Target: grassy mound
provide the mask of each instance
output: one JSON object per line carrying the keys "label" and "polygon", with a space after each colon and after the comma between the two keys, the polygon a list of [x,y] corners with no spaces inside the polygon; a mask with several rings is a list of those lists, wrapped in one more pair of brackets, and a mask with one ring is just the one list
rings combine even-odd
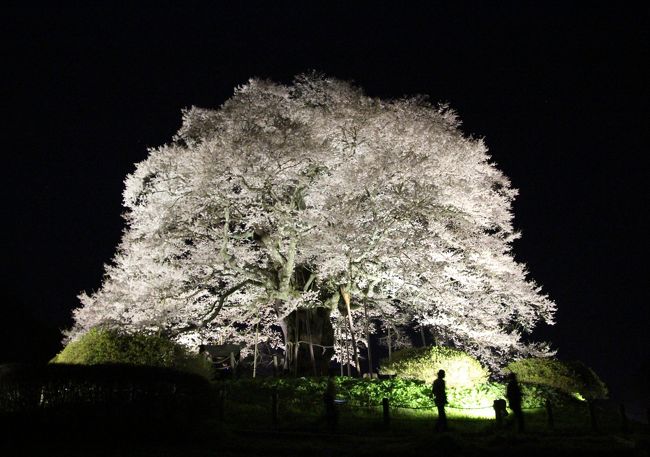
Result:
{"label": "grassy mound", "polygon": [[512,362],[507,366],[507,370],[516,374],[520,382],[524,383],[550,387],[564,393],[588,400],[601,399],[607,398],[607,389],[605,385],[595,372],[581,362],[575,361],[570,362],[547,358],[531,358]]}
{"label": "grassy mound", "polygon": [[488,372],[477,359],[461,351],[444,347],[437,346],[425,348],[409,348],[398,351],[393,354],[391,362],[384,360],[381,365],[380,370],[382,374],[394,375],[400,378],[418,380],[430,385],[436,377],[438,371],[442,369],[446,372],[446,384],[448,388],[472,388],[486,383],[488,379]]}
{"label": "grassy mound", "polygon": [[189,353],[185,348],[162,336],[143,334],[127,334],[116,330],[95,328],[89,331],[77,340],[71,342],[57,355],[52,359],[51,363],[92,365],[107,364],[125,364],[172,368],[201,375],[209,379],[212,377],[212,368],[210,363],[202,357]]}

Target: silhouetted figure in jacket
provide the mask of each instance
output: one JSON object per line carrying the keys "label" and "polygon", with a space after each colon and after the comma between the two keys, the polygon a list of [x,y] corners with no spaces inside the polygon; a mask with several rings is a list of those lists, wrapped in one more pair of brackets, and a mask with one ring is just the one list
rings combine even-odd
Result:
{"label": "silhouetted figure in jacket", "polygon": [[324,400],[326,420],[327,424],[331,431],[335,431],[337,426],[338,420],[338,413],[336,409],[335,402],[337,392],[334,378],[331,374],[328,378],[326,389],[323,396]]}
{"label": "silhouetted figure in jacket", "polygon": [[436,424],[436,431],[447,431],[447,420],[445,410],[445,405],[447,404],[446,387],[444,379],[445,375],[445,371],[440,369],[437,375],[437,379],[433,381],[432,391],[434,399],[434,404],[436,405],[438,413],[438,420]]}
{"label": "silhouetted figure in jacket", "polygon": [[506,391],[506,395],[509,407],[514,413],[517,422],[518,432],[524,432],[524,425],[523,414],[521,405],[522,399],[522,394],[515,373],[510,373]]}

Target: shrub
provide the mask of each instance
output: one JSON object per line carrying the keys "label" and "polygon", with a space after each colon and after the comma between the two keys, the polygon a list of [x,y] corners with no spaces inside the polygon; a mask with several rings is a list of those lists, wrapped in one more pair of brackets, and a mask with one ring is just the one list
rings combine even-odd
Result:
{"label": "shrub", "polygon": [[441,369],[446,372],[446,385],[450,388],[470,388],[488,382],[488,372],[477,359],[461,351],[444,347],[436,346],[427,348],[409,348],[395,352],[389,364],[386,360],[382,361],[380,370],[382,374],[394,375],[400,378],[419,380],[430,385],[437,376],[437,372]]}
{"label": "shrub", "polygon": [[[431,387],[420,381],[405,379],[368,379],[345,377],[334,377],[337,398],[349,402],[354,405],[381,406],[383,398],[388,398],[394,406],[411,407],[432,407],[431,392]],[[268,396],[271,390],[277,391],[283,401],[303,409],[308,405],[321,405],[323,393],[327,387],[327,377],[319,378],[275,378],[241,379],[223,382],[224,386],[228,389],[230,398],[237,399],[232,401],[251,402],[267,402]]]}
{"label": "shrub", "polygon": [[[434,408],[431,393],[431,385],[418,380],[398,378],[386,379],[365,379],[345,377],[335,377],[337,398],[349,402],[354,406],[381,406],[383,398],[388,398],[392,407],[411,408]],[[323,393],[327,385],[327,378],[259,378],[223,381],[220,385],[228,390],[230,399],[237,403],[267,404],[272,390],[277,391],[284,405],[289,405],[300,411],[312,409],[321,405]],[[488,415],[492,414],[492,404],[495,399],[505,398],[506,385],[494,382],[487,382],[470,387],[458,388],[447,388],[448,407],[464,410],[470,415],[481,409],[488,409]],[[551,399],[557,406],[567,400],[550,387],[522,384],[522,407],[527,408],[543,408],[547,399]]]}
{"label": "shrub", "polygon": [[494,400],[500,398],[504,398],[505,394],[505,386],[501,384],[492,382],[486,382],[469,387],[447,388],[447,398],[450,407],[455,408],[469,409],[476,408],[491,408]]}
{"label": "shrub", "polygon": [[65,436],[80,440],[97,438],[108,439],[146,436],[159,440],[163,437],[177,438],[183,436],[210,414],[214,399],[210,383],[202,376],[169,368],[126,364],[114,364],[92,365],[51,363],[47,365],[0,365],[0,421],[3,431],[12,430],[18,433],[35,433],[40,440],[44,436]]}
{"label": "shrub", "polygon": [[550,387],[567,394],[576,396],[577,394],[587,400],[602,399],[607,398],[607,388],[595,372],[581,362],[577,361],[568,362],[549,358],[531,358],[512,362],[507,366],[507,370],[516,374],[520,382]]}
{"label": "shrub", "polygon": [[212,367],[209,361],[200,356],[189,353],[185,348],[162,336],[138,333],[134,334],[128,334],[112,329],[95,328],[89,331],[78,339],[71,342],[57,355],[52,359],[51,363],[92,365],[107,364],[123,364],[173,368],[179,370],[201,375],[209,379],[212,377]]}

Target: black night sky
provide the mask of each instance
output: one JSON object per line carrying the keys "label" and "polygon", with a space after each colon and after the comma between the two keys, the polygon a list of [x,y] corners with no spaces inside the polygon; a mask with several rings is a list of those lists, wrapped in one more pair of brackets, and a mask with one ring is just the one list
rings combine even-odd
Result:
{"label": "black night sky", "polygon": [[616,398],[647,403],[649,343],[648,294],[648,153],[649,7],[634,8],[616,3],[508,2],[393,2],[411,6],[350,5],[346,2],[297,2],[292,6],[247,2],[242,6],[178,2],[186,7],[141,9],[4,7],[2,34],[3,78],[3,212],[0,362],[47,360],[59,350],[59,329],[69,327],[78,292],[100,287],[103,264],[110,260],[123,228],[121,202],[123,179],[147,153],[147,148],[170,141],[181,122],[180,109],[191,106],[217,107],[231,95],[234,87],[256,76],[289,83],[293,75],[313,69],[361,85],[370,96],[390,97],[427,93],[433,101],[447,102],[461,115],[464,133],[485,138],[495,161],[521,192],[515,204],[515,222],[524,237],[515,244],[516,257],[528,265],[531,275],[558,304],[557,326],[539,329],[535,338],[551,340],[563,359],[582,359],[602,376]]}

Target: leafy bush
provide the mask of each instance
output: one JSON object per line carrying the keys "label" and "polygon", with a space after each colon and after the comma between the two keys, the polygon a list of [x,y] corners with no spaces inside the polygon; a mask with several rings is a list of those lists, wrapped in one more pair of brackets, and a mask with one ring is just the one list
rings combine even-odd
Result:
{"label": "leafy bush", "polygon": [[409,348],[395,352],[390,363],[384,360],[381,365],[380,370],[382,374],[388,374],[407,379],[419,380],[430,385],[437,376],[437,372],[441,369],[446,372],[446,384],[448,388],[470,388],[488,382],[488,372],[477,359],[461,351],[444,347],[436,346],[427,348]]}
{"label": "leafy bush", "polygon": [[[416,407],[429,407],[433,405],[431,398],[431,387],[419,381],[395,378],[378,380],[344,377],[335,377],[336,397],[355,405],[380,406],[383,398],[388,398],[395,406]],[[245,401],[267,401],[268,396],[272,390],[276,390],[284,402],[291,402],[297,405],[322,404],[322,398],[327,386],[327,378],[262,378],[257,380],[249,379],[242,379],[223,382],[230,394]]]}
{"label": "leafy bush", "polygon": [[161,336],[144,334],[128,334],[110,329],[94,328],[78,339],[71,342],[56,356],[51,361],[51,363],[94,365],[105,364],[120,364],[141,365],[172,368],[201,375],[209,379],[212,377],[212,367],[209,361],[202,357],[190,353],[183,347]]}
{"label": "leafy bush", "polygon": [[499,383],[488,382],[479,384],[470,387],[448,388],[447,393],[448,406],[454,408],[470,409],[473,408],[491,408],[494,400],[505,397],[505,386]]}
{"label": "leafy bush", "polygon": [[577,361],[570,362],[547,358],[531,358],[512,362],[507,366],[507,370],[516,374],[520,382],[524,383],[550,387],[564,393],[574,396],[578,394],[585,399],[590,400],[607,398],[607,389],[605,385],[595,373],[595,372],[581,362]]}
{"label": "leafy bush", "polygon": [[74,436],[74,439],[107,439],[148,436],[160,441],[161,436],[174,437],[182,436],[191,431],[194,426],[212,413],[215,402],[210,383],[203,376],[168,368],[126,364],[87,365],[51,363],[47,365],[0,365],[0,422],[5,433],[8,427],[18,430],[37,431],[40,440],[43,436]]}
{"label": "leafy bush", "polygon": [[[383,398],[388,398],[393,407],[418,408],[433,408],[430,385],[422,381],[398,378],[374,380],[345,377],[336,377],[337,398],[357,405],[380,406]],[[264,378],[260,379],[242,379],[223,382],[231,396],[240,401],[267,404],[271,390],[276,390],[283,401],[299,407],[307,405],[321,405],[322,397],[327,385],[327,378]],[[470,409],[491,408],[494,399],[505,398],[505,384],[489,382],[469,387],[447,389],[448,405],[451,408]],[[522,404],[523,408],[542,408],[546,398],[552,398],[556,404],[561,400],[550,387],[522,385],[523,400]]]}
{"label": "leafy bush", "polygon": [[339,397],[361,404],[376,405],[380,405],[383,398],[388,398],[392,405],[412,408],[429,407],[433,405],[431,397],[431,387],[421,381],[395,378],[379,380],[346,378],[338,378],[337,387],[338,387]]}

